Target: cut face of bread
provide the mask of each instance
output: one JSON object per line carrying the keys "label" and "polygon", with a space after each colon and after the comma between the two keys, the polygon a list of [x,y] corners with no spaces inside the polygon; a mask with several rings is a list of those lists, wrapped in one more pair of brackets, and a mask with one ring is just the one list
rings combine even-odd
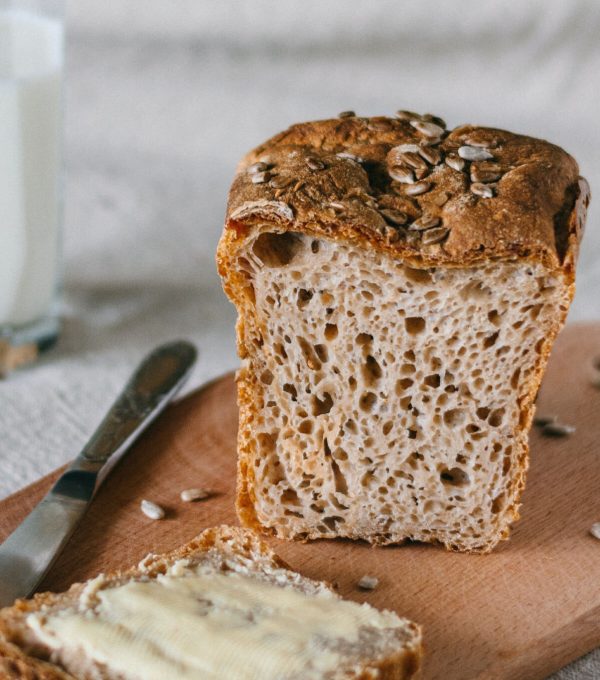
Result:
{"label": "cut face of bread", "polygon": [[514,517],[526,467],[527,439],[536,389],[550,346],[570,301],[570,286],[563,278],[550,276],[543,265],[521,261],[491,262],[467,268],[414,268],[382,254],[356,246],[290,232],[262,231],[240,249],[235,267],[247,277],[246,306],[240,309],[247,355],[240,376],[243,407],[256,409],[249,427],[242,418],[241,447],[242,520],[256,521],[285,538],[351,537],[384,544],[409,539],[441,542],[451,548],[487,550],[503,536]]}
{"label": "cut face of bread", "polygon": [[326,678],[409,678],[417,668],[420,651],[420,632],[418,627],[392,613],[340,599],[326,584],[306,579],[288,569],[248,530],[224,527],[208,531],[176,553],[149,557],[136,570],[120,575],[97,578],[73,588],[62,596],[45,595],[0,612],[0,668],[10,669],[7,650],[16,650],[11,660],[27,654],[33,666],[46,658],[58,672],[80,679],[157,680],[176,678],[183,680],[306,680]]}

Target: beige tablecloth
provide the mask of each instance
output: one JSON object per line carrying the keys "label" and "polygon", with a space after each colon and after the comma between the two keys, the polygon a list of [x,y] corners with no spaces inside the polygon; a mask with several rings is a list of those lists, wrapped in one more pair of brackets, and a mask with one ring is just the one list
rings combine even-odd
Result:
{"label": "beige tablecloth", "polygon": [[[552,139],[574,154],[593,187],[600,186],[600,131],[597,98],[600,87],[600,2],[540,0],[524,3],[466,0],[460,3],[335,0],[256,0],[251,3],[188,0],[103,3],[80,0],[69,4],[66,116],[67,176],[65,243],[64,329],[59,345],[36,366],[0,383],[0,496],[6,495],[74,456],[102,415],[136,361],[153,345],[176,336],[196,341],[202,356],[189,388],[235,366],[232,310],[221,292],[213,261],[228,186],[237,160],[245,150],[295,120],[332,116],[350,107],[364,114],[391,114],[398,108],[436,112],[453,125],[467,121],[499,126]],[[598,318],[600,285],[600,232],[596,208],[593,204],[579,274],[579,288],[571,319]],[[567,680],[600,677],[600,654],[591,655],[555,676]]]}

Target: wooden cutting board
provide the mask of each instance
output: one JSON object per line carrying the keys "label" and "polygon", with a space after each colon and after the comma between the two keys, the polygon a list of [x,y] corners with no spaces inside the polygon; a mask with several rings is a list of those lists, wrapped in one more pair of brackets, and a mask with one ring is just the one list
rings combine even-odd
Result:
{"label": "wooden cutting board", "polygon": [[[391,608],[423,625],[426,648],[424,679],[506,678],[532,680],[543,677],[600,644],[600,541],[589,536],[589,526],[600,519],[600,390],[590,385],[592,359],[600,354],[600,325],[572,325],[563,332],[554,351],[538,402],[538,413],[552,413],[578,428],[575,434],[563,439],[549,439],[532,432],[532,459],[527,488],[523,498],[522,517],[511,538],[488,557],[447,553],[439,547],[420,545],[378,548],[347,541],[325,541],[301,544],[270,541],[289,565],[308,576],[337,583],[340,594],[381,607]],[[169,408],[113,471],[72,539],[40,588],[59,590],[97,573],[134,564],[150,551],[170,550],[210,525],[236,522],[234,511],[235,441],[237,417],[233,377],[228,374]],[[25,516],[51,484],[57,472],[0,502],[0,539],[4,538]],[[217,493],[211,500],[189,504],[179,501],[179,491],[192,486],[208,487]],[[169,510],[163,521],[150,521],[138,510],[141,498],[153,499]],[[371,593],[358,592],[355,584],[365,573],[380,578],[380,586]]]}

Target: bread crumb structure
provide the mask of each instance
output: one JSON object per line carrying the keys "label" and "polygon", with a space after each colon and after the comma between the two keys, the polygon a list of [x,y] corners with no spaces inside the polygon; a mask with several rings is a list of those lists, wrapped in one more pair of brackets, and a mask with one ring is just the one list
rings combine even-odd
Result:
{"label": "bread crumb structure", "polygon": [[[432,140],[433,129],[400,119],[348,119],[295,126],[251,153],[242,164],[232,190],[226,227],[217,256],[226,291],[237,306],[239,351],[244,362],[238,380],[240,407],[238,512],[243,523],[289,538],[360,538],[376,543],[394,543],[408,539],[440,542],[452,549],[488,552],[506,533],[517,512],[527,466],[527,439],[534,412],[533,401],[555,336],[563,322],[573,294],[574,263],[588,196],[568,155],[548,143],[472,126]],[[513,176],[520,172],[525,186],[543,177],[543,164],[522,169],[533,151],[563,168],[561,196],[541,195],[526,211],[518,201],[525,191]],[[297,193],[263,188],[260,200],[250,202],[245,167],[260,160],[272,171],[291,162]],[[340,162],[357,165],[354,188]],[[543,232],[543,215],[551,214],[556,235]],[[495,182],[492,194],[474,185]],[[440,119],[421,120],[443,131]],[[312,167],[322,170],[297,169],[310,158]],[[468,172],[474,184],[456,182]],[[510,222],[512,207],[520,230]],[[382,227],[369,211],[384,219]]]}

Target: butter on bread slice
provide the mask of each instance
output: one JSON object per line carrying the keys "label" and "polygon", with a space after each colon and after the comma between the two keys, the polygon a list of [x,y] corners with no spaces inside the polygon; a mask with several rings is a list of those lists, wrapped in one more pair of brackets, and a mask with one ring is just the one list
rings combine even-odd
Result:
{"label": "butter on bread slice", "polygon": [[554,340],[565,319],[574,291],[575,266],[590,192],[573,157],[551,143],[502,130],[466,125],[451,130],[436,116],[399,112],[396,118],[354,116],[297,124],[260,145],[242,160],[232,185],[217,260],[225,291],[238,309],[238,349],[242,362],[237,381],[240,410],[238,450],[238,514],[242,524],[285,539],[352,538],[379,544],[400,543],[407,539],[441,543],[453,550],[488,553],[507,533],[517,514],[528,465],[528,438],[537,390]]}
{"label": "butter on bread slice", "polygon": [[1,678],[141,680],[187,679],[268,680],[304,680],[332,678],[410,678],[417,670],[421,653],[420,627],[388,611],[379,611],[370,606],[343,600],[324,583],[310,580],[290,570],[251,530],[225,526],[209,529],[178,550],[164,555],[150,555],[131,571],[99,576],[62,594],[44,593],[0,611],[0,674]]}

